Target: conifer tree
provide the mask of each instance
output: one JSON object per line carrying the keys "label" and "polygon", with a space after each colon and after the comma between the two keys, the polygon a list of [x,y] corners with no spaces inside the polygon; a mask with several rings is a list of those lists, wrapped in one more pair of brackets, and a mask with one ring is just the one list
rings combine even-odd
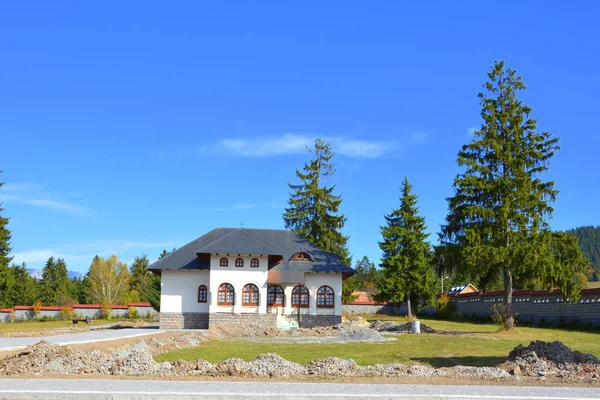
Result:
{"label": "conifer tree", "polygon": [[[553,212],[552,204],[557,194],[553,181],[544,181],[542,177],[549,167],[550,160],[559,148],[557,138],[553,138],[548,132],[537,132],[537,121],[530,117],[532,110],[517,98],[518,93],[526,89],[521,77],[513,69],[505,68],[503,61],[495,62],[488,74],[489,81],[484,85],[485,92],[478,94],[481,101],[483,121],[472,142],[464,146],[458,154],[458,164],[465,169],[454,180],[454,195],[449,198],[449,213],[440,235],[443,258],[463,276],[470,276],[476,285],[485,290],[501,279],[506,293],[507,329],[512,329],[514,319],[512,309],[512,291],[516,281],[522,286],[528,281],[550,275],[544,273],[545,263],[552,249],[559,249],[561,237],[554,237],[549,233],[547,220]],[[553,275],[559,274],[561,279],[551,279],[564,289],[577,287],[572,281],[578,277],[579,262],[557,258],[553,264]],[[576,289],[571,295],[577,296]]]}
{"label": "conifer tree", "polygon": [[54,257],[50,257],[43,268],[42,275],[42,279],[40,283],[41,289],[41,299],[43,304],[48,305],[58,305],[60,299],[69,294],[69,279],[66,264],[63,259],[60,258],[55,261]]}
{"label": "conifer tree", "polygon": [[[4,210],[2,207],[2,203],[0,200],[0,307],[4,307],[8,306],[11,300],[10,294],[12,283],[12,275],[9,269],[9,265],[12,260],[10,256],[11,249],[10,244],[11,236],[11,232],[8,227],[9,219],[1,215]],[[0,182],[0,189],[4,184],[4,182]]]}
{"label": "conifer tree", "polygon": [[143,256],[135,258],[130,268],[131,279],[130,280],[130,290],[134,290],[138,292],[141,300],[144,301],[149,301],[150,293],[153,290],[152,285],[152,273],[146,269],[150,263],[145,253]]}
{"label": "conifer tree", "polygon": [[424,218],[419,215],[416,195],[412,193],[412,186],[405,177],[401,189],[400,207],[385,217],[387,225],[381,228],[383,239],[379,244],[383,254],[381,266],[381,277],[379,285],[380,292],[376,297],[380,300],[398,303],[406,300],[409,321],[412,320],[412,299],[419,298],[429,300],[433,297],[435,289],[435,277],[433,271],[433,259],[430,244],[426,241],[429,235],[425,232],[426,227]]}
{"label": "conifer tree", "polygon": [[21,266],[17,265],[13,265],[11,268],[13,277],[13,286],[11,292],[12,300],[10,306],[13,307],[16,305],[33,305],[39,298],[39,292],[38,281],[30,275],[30,274],[24,262]]}
{"label": "conifer tree", "polygon": [[350,265],[351,261],[347,246],[348,237],[341,234],[347,217],[339,213],[339,208],[342,201],[342,196],[333,194],[336,185],[326,186],[326,179],[332,177],[335,172],[335,168],[331,160],[334,154],[331,152],[330,145],[321,139],[315,139],[314,149],[307,149],[314,154],[314,159],[304,164],[303,171],[296,170],[296,175],[301,182],[297,184],[287,184],[292,191],[288,201],[289,207],[285,209],[283,216],[286,229],[291,229],[316,246],[324,250],[339,256],[344,264]]}

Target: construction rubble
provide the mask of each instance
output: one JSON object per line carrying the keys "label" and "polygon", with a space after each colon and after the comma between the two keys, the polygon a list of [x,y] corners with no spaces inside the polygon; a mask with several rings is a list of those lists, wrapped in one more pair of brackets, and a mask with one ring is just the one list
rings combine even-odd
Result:
{"label": "construction rubble", "polygon": [[[542,377],[552,376],[573,382],[594,383],[600,378],[600,360],[593,356],[572,351],[561,343],[533,342],[527,347],[519,346],[510,352],[506,362],[497,367],[458,366],[445,368],[434,368],[416,365],[393,364],[366,366],[359,366],[353,360],[330,357],[312,361],[304,365],[288,361],[276,354],[263,354],[251,361],[233,358],[214,364],[204,360],[168,362],[157,363],[153,358],[165,348],[154,338],[111,352],[105,352],[98,349],[81,350],[42,341],[0,361],[0,376],[27,375],[32,376],[71,375],[100,375],[151,376],[173,377],[180,376],[266,378],[343,377],[436,377],[440,376],[491,379],[508,379],[512,376]],[[177,346],[165,346],[170,349],[194,346],[215,336],[192,334],[171,339],[179,341]]]}
{"label": "construction rubble", "polygon": [[[458,366],[442,368],[435,368],[419,365],[392,364],[367,366],[359,366],[353,360],[330,357],[309,362],[303,365],[289,361],[273,353],[263,354],[250,361],[232,358],[213,364],[204,360],[156,363],[154,356],[179,349],[199,346],[206,341],[247,336],[273,337],[273,341],[280,337],[334,337],[349,341],[367,341],[390,340],[381,335],[411,333],[411,323],[399,324],[388,321],[377,321],[371,323],[359,318],[333,327],[323,327],[285,331],[270,329],[259,331],[238,331],[233,327],[222,327],[205,331],[192,331],[167,337],[153,337],[128,346],[87,350],[53,344],[42,341],[6,358],[0,360],[0,376],[17,376],[87,375],[158,376],[168,377],[187,376],[264,378],[349,377],[453,377],[487,379],[545,379],[550,378],[573,383],[600,383],[600,360],[592,355],[573,351],[560,342],[533,341],[526,347],[519,345],[511,351],[503,363],[495,367]],[[435,334],[444,334],[425,325],[421,325],[421,332]]]}

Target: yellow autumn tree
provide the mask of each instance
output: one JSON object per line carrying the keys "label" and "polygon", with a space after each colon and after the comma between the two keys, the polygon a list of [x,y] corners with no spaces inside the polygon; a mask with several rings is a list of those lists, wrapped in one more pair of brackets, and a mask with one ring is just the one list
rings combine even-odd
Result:
{"label": "yellow autumn tree", "polygon": [[97,256],[94,258],[90,267],[88,280],[89,282],[89,290],[90,300],[95,303],[102,304],[121,304],[129,288],[130,274],[126,264],[118,260],[117,255],[113,255],[107,259]]}

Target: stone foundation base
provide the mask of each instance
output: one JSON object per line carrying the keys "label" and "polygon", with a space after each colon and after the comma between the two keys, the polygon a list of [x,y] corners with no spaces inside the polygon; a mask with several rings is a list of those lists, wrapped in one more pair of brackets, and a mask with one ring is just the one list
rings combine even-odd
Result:
{"label": "stone foundation base", "polygon": [[300,314],[298,323],[300,328],[311,328],[323,326],[334,326],[340,324],[342,321],[342,317],[339,315],[312,315]]}
{"label": "stone foundation base", "polygon": [[[277,316],[274,314],[262,314],[242,313],[238,314],[230,313],[190,313],[160,312],[160,329],[204,329],[215,328],[219,326],[237,328],[242,328],[245,332],[261,333],[266,329],[277,327]],[[322,326],[333,326],[341,323],[343,317],[334,315],[302,315],[290,315],[291,318],[298,319],[298,324],[300,328],[310,328]]]}
{"label": "stone foundation base", "polygon": [[211,313],[209,316],[209,328],[215,328],[219,326],[236,328],[240,328],[247,332],[258,333],[262,333],[265,329],[272,328],[276,328],[277,318],[275,314],[262,314],[242,313],[238,314],[230,313]]}
{"label": "stone foundation base", "polygon": [[209,329],[209,313],[192,313],[188,312],[184,313],[166,312],[160,312],[160,329]]}

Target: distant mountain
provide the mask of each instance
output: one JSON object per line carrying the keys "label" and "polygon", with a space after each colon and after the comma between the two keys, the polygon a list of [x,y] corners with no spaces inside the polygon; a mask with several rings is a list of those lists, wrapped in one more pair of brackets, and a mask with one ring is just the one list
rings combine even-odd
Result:
{"label": "distant mountain", "polygon": [[[30,276],[36,279],[41,280],[42,278],[42,270],[34,269],[28,269]],[[69,279],[77,278],[82,279],[85,275],[84,273],[77,271],[67,271]]]}
{"label": "distant mountain", "polygon": [[28,269],[28,271],[31,277],[36,279],[38,280],[42,279],[42,272],[41,270],[33,269]]}
{"label": "distant mountain", "polygon": [[593,226],[585,226],[565,231],[569,234],[578,238],[581,251],[588,257],[595,272],[591,280],[598,281],[600,277],[600,226],[595,227]]}

